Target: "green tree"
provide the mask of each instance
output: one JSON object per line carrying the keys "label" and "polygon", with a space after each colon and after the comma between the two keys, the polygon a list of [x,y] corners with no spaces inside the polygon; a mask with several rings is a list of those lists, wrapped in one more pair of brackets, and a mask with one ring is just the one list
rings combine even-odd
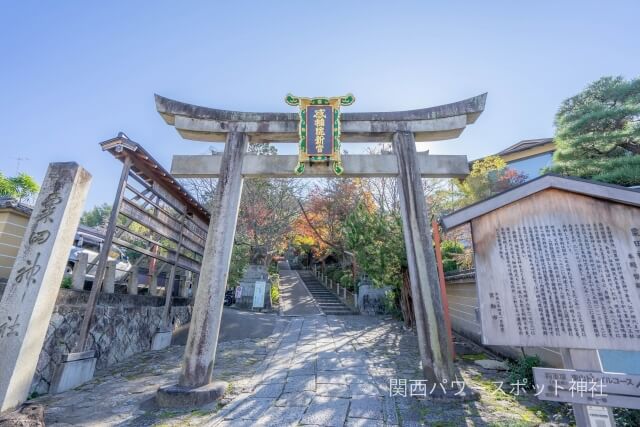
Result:
{"label": "green tree", "polygon": [[514,186],[524,183],[527,179],[527,175],[518,172],[512,169],[508,168],[507,163],[500,156],[488,156],[473,163],[469,176],[463,180],[454,180],[454,183],[461,196],[458,200],[458,208],[474,203],[506,190]]}
{"label": "green tree", "polygon": [[400,214],[387,214],[367,208],[363,203],[359,203],[355,210],[348,216],[344,224],[346,243],[348,249],[354,253],[359,267],[366,272],[373,283],[378,286],[389,286],[400,287],[402,278],[400,272],[402,266],[406,264],[406,259]]}
{"label": "green tree", "polygon": [[464,246],[460,243],[456,241],[450,240],[445,240],[441,242],[441,249],[443,268],[444,272],[448,272],[458,270],[461,264],[460,259],[464,252]]}
{"label": "green tree", "polygon": [[232,250],[232,256],[230,261],[229,272],[227,282],[227,288],[232,288],[238,285],[243,276],[246,269],[249,263],[250,252],[250,248],[247,244],[235,243]]}
{"label": "green tree", "polygon": [[344,236],[347,247],[355,256],[358,267],[365,272],[374,284],[378,286],[391,286],[393,290],[393,298],[389,301],[395,310],[400,309],[405,326],[412,328],[415,324],[415,316],[413,310],[401,219],[399,212],[386,212],[381,209],[376,209],[361,202],[348,216],[344,222]]}
{"label": "green tree", "polygon": [[107,203],[102,204],[94,206],[91,210],[85,211],[81,217],[80,224],[90,227],[96,227],[105,225],[108,219],[109,215],[111,211],[111,206]]}
{"label": "green tree", "polygon": [[20,203],[25,202],[32,201],[33,196],[39,192],[39,186],[33,177],[25,173],[20,173],[13,177],[7,177],[0,172],[0,196],[7,197],[11,197],[17,199]]}
{"label": "green tree", "polygon": [[13,186],[10,180],[6,177],[4,175],[1,171],[0,173],[0,197],[14,197],[14,194],[15,195]]}
{"label": "green tree", "polygon": [[564,101],[561,105],[555,119],[556,130],[555,139],[557,149],[554,155],[554,164],[548,171],[627,186],[640,185],[640,78],[626,80],[622,77],[604,77],[589,85],[584,91]]}

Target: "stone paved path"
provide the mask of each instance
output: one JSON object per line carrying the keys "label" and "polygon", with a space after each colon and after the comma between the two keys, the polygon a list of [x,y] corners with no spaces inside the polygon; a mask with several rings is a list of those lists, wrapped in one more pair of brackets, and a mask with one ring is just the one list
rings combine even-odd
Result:
{"label": "stone paved path", "polygon": [[364,316],[316,316],[292,319],[278,340],[277,349],[267,357],[258,369],[253,390],[241,394],[206,422],[209,426],[294,426],[299,425],[322,426],[491,426],[534,426],[543,422],[535,411],[545,411],[537,400],[531,396],[521,401],[511,396],[496,393],[494,384],[492,374],[470,363],[460,362],[459,366],[466,384],[481,392],[482,400],[477,402],[446,402],[402,396],[389,396],[389,380],[393,378],[410,380],[421,378],[418,366],[419,357],[415,335],[404,331],[399,322]]}
{"label": "stone paved path", "polygon": [[300,278],[297,271],[290,270],[287,262],[279,262],[278,266],[280,277],[280,303],[282,314],[286,316],[295,316],[318,315],[321,313],[314,299],[309,292]]}
{"label": "stone paved path", "polygon": [[156,408],[152,398],[158,387],[176,380],[183,347],[177,347],[132,358],[128,363],[114,366],[90,383],[75,390],[55,396],[39,398],[34,401],[45,405],[47,424],[59,427],[64,425],[171,426],[383,426],[535,426],[557,410],[557,406],[546,407],[531,396],[517,399],[505,394],[496,393],[494,381],[504,380],[504,373],[488,372],[470,362],[458,361],[465,383],[481,392],[481,400],[474,402],[441,402],[402,396],[389,396],[389,379],[419,379],[417,346],[414,334],[403,330],[400,322],[365,316],[309,316],[279,319],[273,335],[268,339],[235,341],[220,344],[213,376],[233,383],[224,401],[191,411],[169,411]]}

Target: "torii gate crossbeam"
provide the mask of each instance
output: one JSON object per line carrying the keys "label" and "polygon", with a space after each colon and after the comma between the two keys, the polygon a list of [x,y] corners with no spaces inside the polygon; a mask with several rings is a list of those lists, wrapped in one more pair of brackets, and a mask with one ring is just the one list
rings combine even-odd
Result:
{"label": "torii gate crossbeam", "polygon": [[[246,156],[246,144],[268,142],[298,142],[298,115],[289,113],[247,113],[201,107],[172,100],[156,95],[157,110],[168,124],[173,125],[184,138],[202,141],[226,141],[224,152],[221,156],[174,156],[172,171],[177,176],[218,177],[218,184],[213,198],[211,219],[201,271],[201,284],[195,301],[179,384],[160,389],[157,396],[161,406],[178,406],[202,404],[220,398],[226,386],[223,382],[211,382],[224,297],[242,187],[244,177],[266,176],[271,177],[301,177],[293,173],[294,156]],[[438,383],[451,382],[454,378],[453,357],[449,346],[435,257],[431,242],[421,176],[462,177],[468,173],[466,156],[432,156],[416,151],[415,141],[433,141],[455,138],[483,112],[486,98],[485,94],[459,102],[417,110],[376,113],[341,113],[341,142],[392,142],[393,155],[378,155],[344,156],[344,176],[397,176],[400,193],[401,211],[421,361],[425,379]],[[330,176],[328,166],[315,165],[307,169],[307,176]]]}

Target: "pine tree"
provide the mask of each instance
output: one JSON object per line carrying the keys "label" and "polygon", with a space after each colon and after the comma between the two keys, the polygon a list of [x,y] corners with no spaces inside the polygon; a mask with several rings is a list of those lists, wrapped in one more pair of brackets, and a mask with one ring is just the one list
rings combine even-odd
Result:
{"label": "pine tree", "polygon": [[604,77],[589,85],[584,91],[562,103],[555,120],[556,130],[555,140],[557,147],[550,172],[581,177],[627,186],[640,185],[640,78],[626,80],[622,77]]}

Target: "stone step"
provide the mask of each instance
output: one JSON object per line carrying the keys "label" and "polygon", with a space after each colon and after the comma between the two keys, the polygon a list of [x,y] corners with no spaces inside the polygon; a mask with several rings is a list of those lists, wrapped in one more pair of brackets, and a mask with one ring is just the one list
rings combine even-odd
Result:
{"label": "stone step", "polygon": [[299,275],[303,282],[318,305],[324,314],[331,315],[349,315],[354,314],[353,310],[347,306],[333,293],[316,278],[314,274],[308,271],[299,271]]}

